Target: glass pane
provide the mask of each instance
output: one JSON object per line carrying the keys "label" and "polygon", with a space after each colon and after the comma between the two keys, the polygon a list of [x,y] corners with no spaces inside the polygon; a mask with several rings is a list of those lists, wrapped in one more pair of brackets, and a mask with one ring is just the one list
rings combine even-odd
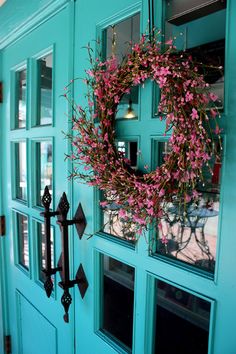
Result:
{"label": "glass pane", "polygon": [[29,248],[28,229],[28,218],[25,216],[21,214],[17,213],[17,227],[18,247],[18,254],[19,264],[20,264],[27,269],[29,269]]}
{"label": "glass pane", "polygon": [[[159,238],[157,244],[157,251],[163,255],[174,257],[180,260],[214,273],[215,265],[218,227],[218,223],[220,195],[220,171],[222,163],[221,157],[219,159],[213,158],[209,163],[214,175],[210,173],[208,166],[203,168],[203,176],[205,181],[205,185],[200,185],[196,188],[201,195],[199,202],[189,204],[187,208],[187,216],[183,216],[186,210],[181,210],[177,205],[169,204],[169,212],[162,221],[162,226],[163,230],[159,234]],[[167,142],[156,142],[160,163],[162,163],[165,155],[168,154],[169,148]],[[221,156],[220,144],[216,140],[215,147],[220,156]]]}
{"label": "glass pane", "polygon": [[[45,275],[42,271],[43,268],[44,270],[46,265],[45,252],[45,247],[46,243],[45,230],[44,224],[40,223],[37,223],[38,243],[38,251],[39,263],[38,261],[39,267],[38,271],[39,277],[39,281],[40,279],[43,283],[45,280]],[[54,267],[54,241],[53,228],[51,228],[51,265],[53,269]]]}
{"label": "glass pane", "polygon": [[[123,21],[108,27],[104,32],[105,41],[106,45],[105,50],[105,56],[110,57],[113,55],[117,57],[119,63],[121,63],[125,55],[127,55],[131,50],[131,43],[135,43],[139,41],[140,35],[140,14],[137,14]],[[123,118],[130,119],[137,118],[138,113],[139,97],[139,90],[138,86],[131,88],[130,94],[125,94],[122,98],[121,102],[118,106],[118,110],[116,118]]]}
{"label": "glass pane", "polygon": [[208,354],[208,349],[209,325],[211,305],[210,302],[189,293],[172,285],[170,285],[162,281],[156,280],[156,323],[155,342],[153,354],[181,353],[182,354]]}
{"label": "glass pane", "polygon": [[54,55],[50,54],[38,60],[38,81],[39,79],[38,86],[38,118],[37,125],[45,125],[52,124],[52,113],[53,115],[52,108],[53,103],[52,96],[52,83],[53,61],[53,56]]}
{"label": "glass pane", "polygon": [[41,201],[42,195],[43,195],[45,186],[48,186],[51,196],[53,192],[52,187],[52,143],[49,141],[43,141],[41,142],[37,142],[36,145],[36,153],[37,155],[36,160],[38,168],[37,171],[37,181],[36,185],[37,205],[41,206],[42,205]]}
{"label": "glass pane", "polygon": [[[164,26],[165,40],[176,37],[175,44],[179,50],[183,50],[191,54],[196,63],[204,63],[206,67],[199,66],[200,73],[204,75],[205,81],[211,85],[211,91],[220,98],[214,103],[217,107],[222,109],[224,105],[224,75],[225,53],[226,12],[224,8],[225,6],[224,2],[215,2],[214,4],[209,1],[207,6],[206,1],[202,0],[181,1],[175,0],[164,0],[164,12],[165,22]],[[211,69],[209,66],[215,66]],[[198,10],[196,11],[197,6]]]}
{"label": "glass pane", "polygon": [[102,330],[116,339],[127,347],[132,349],[133,327],[134,290],[134,281],[135,275],[134,268],[127,265],[115,259],[104,255],[103,260],[104,273],[103,276],[103,307]]}
{"label": "glass pane", "polygon": [[[125,219],[119,216],[119,212],[121,208],[120,205],[116,204],[112,195],[106,195],[106,198],[109,202],[102,207],[102,219],[103,231],[117,237],[130,241],[135,241],[135,236],[134,229],[133,225],[125,221]],[[137,163],[138,143],[134,141],[117,141],[117,147],[118,151],[122,153],[127,160],[128,163],[131,168],[137,171]]]}
{"label": "glass pane", "polygon": [[15,155],[16,175],[16,197],[25,201],[27,200],[27,190],[26,169],[26,142],[18,142],[20,143],[15,143]]}
{"label": "glass pane", "polygon": [[15,124],[15,128],[24,128],[26,125],[26,105],[27,85],[27,71],[28,70],[24,69],[23,70],[16,72],[16,109]]}

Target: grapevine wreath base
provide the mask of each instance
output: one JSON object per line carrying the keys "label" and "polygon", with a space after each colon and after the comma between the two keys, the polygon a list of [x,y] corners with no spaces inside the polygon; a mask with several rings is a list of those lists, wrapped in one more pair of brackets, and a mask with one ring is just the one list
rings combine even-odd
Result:
{"label": "grapevine wreath base", "polygon": [[[98,59],[92,60],[92,51],[89,47],[91,69],[86,71],[87,75],[85,81],[88,88],[88,107],[84,108],[73,103],[73,130],[76,132],[70,135],[74,149],[70,157],[74,162],[74,169],[71,177],[78,177],[89,185],[98,187],[104,194],[105,200],[99,203],[104,207],[113,201],[119,208],[119,217],[132,228],[136,235],[140,235],[150,225],[160,225],[161,218],[166,214],[171,203],[178,203],[182,208],[188,203],[195,202],[199,196],[196,187],[203,180],[202,169],[209,161],[213,156],[213,136],[221,134],[216,119],[218,113],[213,103],[218,97],[211,93],[207,84],[190,57],[175,51],[172,41],[165,43],[164,50],[158,39],[158,35],[153,39],[143,35],[139,43],[134,44],[130,53],[124,59],[120,65],[114,56],[104,61]],[[149,79],[156,82],[162,90],[159,105],[159,120],[165,119],[166,125],[166,133],[171,130],[171,135],[169,140],[171,151],[165,158],[164,163],[153,171],[142,175],[137,175],[122,152],[118,151],[115,142],[115,118],[119,104],[124,94],[130,93],[131,87],[142,84]],[[69,92],[68,86],[64,95],[68,98]],[[209,111],[209,104],[213,107]]]}

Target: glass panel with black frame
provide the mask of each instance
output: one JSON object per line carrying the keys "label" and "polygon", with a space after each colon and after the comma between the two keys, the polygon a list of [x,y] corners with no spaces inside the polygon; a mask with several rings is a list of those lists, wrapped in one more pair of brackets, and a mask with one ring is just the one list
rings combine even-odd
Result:
{"label": "glass panel with black frame", "polygon": [[[131,51],[131,43],[133,44],[139,41],[140,35],[140,14],[136,14],[122,21],[111,26],[104,30],[103,35],[103,40],[105,44],[104,49],[104,57],[108,58],[112,56],[116,57],[119,63],[123,61],[125,56]],[[116,118],[120,119],[124,118],[129,119],[137,119],[138,115],[139,97],[139,90],[138,86],[132,87],[130,93],[124,95],[118,107]]]}
{"label": "glass panel with black frame", "polygon": [[37,61],[38,67],[38,109],[37,120],[36,125],[47,125],[52,124],[53,110],[52,90],[53,70],[53,57],[52,53],[51,53],[41,58]]}
{"label": "glass panel with black frame", "polygon": [[28,219],[25,215],[18,213],[16,213],[16,229],[18,241],[18,263],[28,270],[29,268],[29,247],[28,226]]}
{"label": "glass panel with black frame", "polygon": [[[169,212],[162,221],[162,236],[160,231],[157,242],[157,253],[188,263],[205,270],[213,273],[215,268],[216,252],[218,232],[218,218],[220,205],[220,171],[222,163],[222,146],[218,139],[213,142],[213,147],[216,152],[215,157],[209,161],[209,166],[205,166],[202,171],[204,183],[197,186],[197,189],[200,194],[199,202],[191,204],[187,206],[187,219],[184,215],[184,211],[172,204],[169,205]],[[156,156],[155,165],[161,165],[164,161],[164,157],[169,153],[170,149],[168,142],[154,140],[154,149]]]}
{"label": "glass panel with black frame", "polygon": [[[102,214],[101,216],[102,230],[106,233],[124,240],[127,240],[131,242],[135,242],[135,234],[133,230],[133,226],[127,223],[123,218],[119,216],[120,205],[116,204],[113,200],[112,195],[108,196],[106,194],[106,199],[111,202],[103,204],[102,200]],[[138,152],[138,145],[137,141],[124,141],[119,140],[117,143],[117,147],[118,151],[122,153],[124,157],[128,160],[130,168],[138,174],[137,168]]]}
{"label": "glass panel with black frame", "polygon": [[38,168],[36,170],[37,177],[36,178],[36,203],[39,207],[40,206],[42,205],[42,201],[41,201],[44,191],[45,186],[48,186],[50,194],[53,195],[52,184],[52,142],[50,141],[43,141],[39,142],[36,142],[36,160]]}
{"label": "glass panel with black frame", "polygon": [[102,321],[101,326],[101,330],[112,339],[127,350],[131,352],[132,350],[133,326],[134,302],[134,290],[135,272],[134,268],[113,258],[103,255],[102,258],[103,269],[102,286],[103,291],[102,294],[103,312],[101,316]]}
{"label": "glass panel with black frame", "polygon": [[156,322],[154,336],[154,347],[153,354],[170,354],[174,353],[189,354],[208,354],[209,323],[210,319],[211,303],[208,301],[185,291],[179,288],[160,280],[156,280],[155,309]]}
{"label": "glass panel with black frame", "polygon": [[[46,265],[45,260],[45,251],[46,241],[45,228],[43,223],[37,222],[36,223],[37,230],[38,250],[38,264],[39,270],[38,268],[39,280],[43,282],[46,280],[45,274],[42,270],[43,268],[44,270]],[[54,268],[54,241],[53,228],[51,228],[51,267]]]}
{"label": "glass panel with black frame", "polygon": [[26,109],[27,85],[27,71],[25,67],[24,69],[20,70],[15,73],[16,95],[15,110],[15,116],[14,129],[23,128],[27,127],[26,126]]}
{"label": "glass panel with black frame", "polygon": [[224,76],[225,54],[225,49],[226,1],[217,1],[193,0],[189,1],[171,0],[163,0],[164,22],[164,26],[165,40],[172,38],[178,50],[183,51],[192,56],[193,60],[199,68],[199,72],[203,74],[206,82],[210,84],[211,92],[217,95],[218,99],[215,101],[215,105],[222,111],[224,107]]}

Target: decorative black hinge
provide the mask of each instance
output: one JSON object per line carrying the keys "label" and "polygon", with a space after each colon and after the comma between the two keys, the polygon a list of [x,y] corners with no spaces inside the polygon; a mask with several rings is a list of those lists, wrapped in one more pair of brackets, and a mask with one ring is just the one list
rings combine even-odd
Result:
{"label": "decorative black hinge", "polygon": [[5,222],[5,216],[3,215],[1,216],[0,217],[0,236],[5,236],[6,231]]}
{"label": "decorative black hinge", "polygon": [[3,103],[3,84],[4,83],[0,82],[0,103]]}
{"label": "decorative black hinge", "polygon": [[12,353],[11,346],[11,336],[9,335],[5,335],[4,338],[4,350],[5,354],[10,354]]}

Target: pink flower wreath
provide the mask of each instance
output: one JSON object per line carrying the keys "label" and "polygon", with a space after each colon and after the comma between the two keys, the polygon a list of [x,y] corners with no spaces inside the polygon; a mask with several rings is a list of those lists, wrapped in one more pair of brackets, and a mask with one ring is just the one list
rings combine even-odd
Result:
{"label": "pink flower wreath", "polygon": [[[85,109],[73,103],[73,129],[76,133],[70,135],[74,149],[70,156],[74,163],[74,170],[70,177],[76,177],[85,181],[88,185],[97,187],[104,192],[105,200],[100,203],[103,207],[112,201],[119,206],[119,215],[126,224],[130,224],[137,235],[141,234],[151,224],[158,225],[159,221],[168,210],[170,203],[177,202],[183,205],[193,201],[199,196],[195,186],[202,180],[202,169],[212,157],[214,153],[212,144],[213,132],[219,135],[220,130],[215,118],[218,113],[215,107],[206,113],[210,103],[214,102],[217,98],[214,94],[210,93],[208,85],[192,61],[191,57],[177,53],[171,42],[166,43],[164,50],[157,38],[151,40],[143,35],[139,43],[132,46],[131,53],[126,56],[120,65],[114,56],[105,61],[98,59],[93,60],[90,47],[89,54],[92,69],[86,71],[87,75],[85,82],[88,88],[88,105]],[[115,118],[118,106],[123,95],[129,93],[132,86],[143,84],[148,78],[158,84],[161,90],[161,95],[159,105],[159,119],[166,119],[166,132],[172,128],[172,133],[169,140],[171,151],[166,157],[164,163],[153,171],[140,176],[133,171],[123,153],[117,150],[115,139]],[[211,121],[215,123],[213,130]],[[68,99],[68,90],[65,95]]]}

